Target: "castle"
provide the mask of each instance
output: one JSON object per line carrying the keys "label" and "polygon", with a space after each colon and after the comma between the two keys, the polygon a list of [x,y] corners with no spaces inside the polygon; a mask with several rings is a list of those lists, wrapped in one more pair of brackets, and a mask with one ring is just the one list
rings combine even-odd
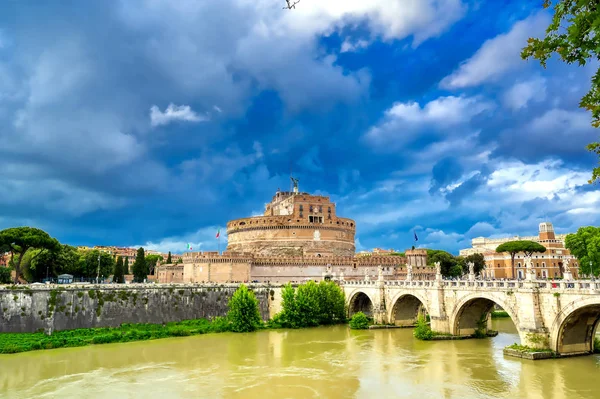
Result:
{"label": "castle", "polygon": [[336,206],[327,196],[313,195],[298,190],[298,180],[292,178],[294,185],[292,191],[277,191],[270,202],[266,205],[264,215],[231,220],[227,224],[228,246],[222,255],[217,252],[188,252],[183,255],[183,264],[158,266],[158,281],[162,283],[231,282],[296,282],[326,279],[355,280],[377,279],[381,267],[384,279],[405,279],[408,264],[413,266],[413,278],[433,279],[436,271],[427,265],[427,254],[425,249],[406,250],[405,256],[387,255],[355,256],[355,238],[356,226],[354,220],[337,216]]}

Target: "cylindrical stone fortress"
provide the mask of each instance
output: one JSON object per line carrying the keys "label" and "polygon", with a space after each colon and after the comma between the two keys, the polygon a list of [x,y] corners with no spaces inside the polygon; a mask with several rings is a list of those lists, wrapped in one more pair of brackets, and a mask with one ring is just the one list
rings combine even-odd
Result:
{"label": "cylindrical stone fortress", "polygon": [[251,253],[261,256],[302,256],[306,255],[319,256],[355,256],[355,223],[352,219],[336,217],[335,204],[330,201],[329,197],[312,195],[307,193],[278,191],[271,202],[267,204],[264,216],[236,219],[227,223],[228,242],[227,251]]}

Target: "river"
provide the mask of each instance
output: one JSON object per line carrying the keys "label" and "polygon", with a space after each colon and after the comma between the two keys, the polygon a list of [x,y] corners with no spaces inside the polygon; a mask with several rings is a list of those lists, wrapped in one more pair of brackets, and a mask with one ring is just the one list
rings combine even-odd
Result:
{"label": "river", "polygon": [[514,326],[509,319],[493,320],[493,324],[500,333],[495,339],[425,342],[414,340],[411,329],[353,331],[344,326],[294,330],[268,331],[246,334],[215,334],[141,342],[60,349],[0,356],[0,398],[243,398],[395,398],[399,397],[438,398],[569,398],[600,398],[600,355],[536,362],[504,357],[501,349],[519,339]]}

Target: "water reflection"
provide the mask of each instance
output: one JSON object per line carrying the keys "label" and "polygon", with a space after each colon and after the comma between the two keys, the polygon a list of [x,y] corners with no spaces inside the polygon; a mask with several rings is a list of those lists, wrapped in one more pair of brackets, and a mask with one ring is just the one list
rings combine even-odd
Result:
{"label": "water reflection", "polygon": [[64,349],[0,356],[0,398],[66,397],[112,398],[116,397],[177,398],[355,398],[385,398],[408,397],[431,398],[584,398],[599,397],[595,379],[600,369],[600,356],[534,362],[504,357],[501,349],[519,339],[511,320],[495,320],[493,328],[502,332],[494,339],[455,341],[423,342],[413,339],[411,329],[352,331],[343,326],[302,330],[268,331],[252,334],[221,334],[143,342]]}

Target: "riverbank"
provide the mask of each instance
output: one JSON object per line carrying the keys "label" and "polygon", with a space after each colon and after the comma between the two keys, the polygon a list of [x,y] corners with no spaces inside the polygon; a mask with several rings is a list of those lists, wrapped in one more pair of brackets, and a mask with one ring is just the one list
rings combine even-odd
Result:
{"label": "riverbank", "polygon": [[230,330],[229,322],[224,318],[218,317],[211,321],[204,319],[189,320],[162,324],[125,324],[115,328],[95,328],[58,331],[46,336],[43,332],[33,333],[8,333],[0,334],[0,354],[8,354],[38,350],[103,344],[110,343],[150,340],[172,337],[176,337],[225,332]]}

